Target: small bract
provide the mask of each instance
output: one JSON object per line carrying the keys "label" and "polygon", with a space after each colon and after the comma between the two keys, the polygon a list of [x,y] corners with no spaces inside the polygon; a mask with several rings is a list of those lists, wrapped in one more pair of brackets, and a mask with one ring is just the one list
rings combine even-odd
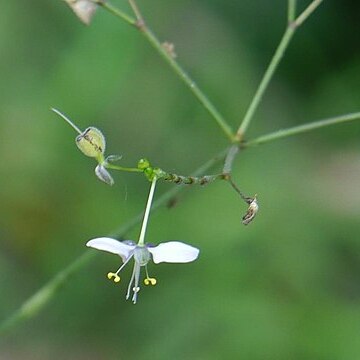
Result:
{"label": "small bract", "polygon": [[140,273],[141,267],[145,267],[145,272],[146,276],[144,280],[144,285],[156,285],[157,281],[155,278],[151,278],[148,273],[147,265],[152,258],[155,265],[162,262],[173,263],[186,263],[191,262],[197,259],[199,254],[199,249],[184,243],[177,241],[173,241],[162,243],[156,246],[152,246],[148,244],[142,245],[136,244],[131,240],[126,240],[121,242],[115,239],[106,237],[100,237],[88,241],[86,245],[89,247],[119,255],[122,259],[123,263],[116,272],[109,272],[107,276],[109,280],[112,280],[116,283],[120,282],[120,278],[119,273],[132,258],[134,258],[134,265],[132,275],[127,290],[126,299],[130,298],[131,289],[133,291],[132,302],[135,304],[137,300],[137,295],[140,289],[139,283],[140,279]]}

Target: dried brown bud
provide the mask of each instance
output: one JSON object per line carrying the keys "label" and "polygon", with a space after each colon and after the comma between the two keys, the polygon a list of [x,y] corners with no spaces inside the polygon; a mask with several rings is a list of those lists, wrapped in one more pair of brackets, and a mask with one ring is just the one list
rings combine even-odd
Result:
{"label": "dried brown bud", "polygon": [[247,198],[246,202],[250,205],[249,206],[248,209],[246,213],[243,217],[242,219],[242,223],[245,225],[248,225],[255,217],[259,209],[257,199],[255,194],[254,198]]}

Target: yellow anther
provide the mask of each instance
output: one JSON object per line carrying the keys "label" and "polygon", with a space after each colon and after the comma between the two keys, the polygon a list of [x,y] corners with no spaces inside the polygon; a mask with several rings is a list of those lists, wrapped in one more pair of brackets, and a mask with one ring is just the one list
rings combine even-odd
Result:
{"label": "yellow anther", "polygon": [[120,278],[116,273],[110,272],[107,275],[108,279],[110,280],[114,279],[112,280],[116,283],[120,282]]}
{"label": "yellow anther", "polygon": [[144,284],[147,285],[152,285],[152,286],[156,285],[157,281],[155,278],[148,278],[150,277],[144,279]]}

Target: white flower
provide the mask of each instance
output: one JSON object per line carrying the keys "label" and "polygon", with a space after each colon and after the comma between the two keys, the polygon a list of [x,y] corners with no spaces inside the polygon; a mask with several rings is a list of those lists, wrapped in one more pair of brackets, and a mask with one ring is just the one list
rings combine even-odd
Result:
{"label": "white flower", "polygon": [[121,242],[112,238],[100,237],[88,241],[86,245],[89,247],[119,255],[122,259],[123,263],[119,269],[114,273],[110,271],[107,275],[108,279],[112,279],[116,283],[120,282],[119,273],[129,261],[133,257],[135,263],[125,299],[129,299],[131,290],[133,290],[132,300],[135,305],[137,298],[137,294],[140,289],[139,285],[140,273],[141,267],[145,267],[146,275],[144,282],[145,285],[156,285],[156,279],[149,277],[147,266],[152,257],[154,263],[157,264],[162,262],[173,263],[187,263],[196,260],[199,254],[199,249],[178,241],[173,241],[162,243],[156,246],[152,246],[149,244],[142,245],[136,244],[132,241],[128,240]]}

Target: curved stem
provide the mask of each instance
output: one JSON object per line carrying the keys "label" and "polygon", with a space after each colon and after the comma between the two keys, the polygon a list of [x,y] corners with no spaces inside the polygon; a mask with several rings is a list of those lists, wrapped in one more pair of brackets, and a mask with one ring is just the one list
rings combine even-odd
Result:
{"label": "curved stem", "polygon": [[50,109],[62,118],[76,131],[81,135],[82,135],[82,131],[66,116],[58,110],[54,108],[52,108]]}
{"label": "curved stem", "polygon": [[172,55],[163,45],[144,22],[139,10],[135,3],[131,0],[132,7],[135,4],[137,11],[136,16],[140,16],[141,21],[128,17],[124,17],[123,13],[113,6],[106,2],[101,0],[97,0],[97,3],[112,14],[124,20],[131,25],[135,25],[152,46],[168,64],[171,68],[181,79],[206,110],[217,123],[227,137],[232,141],[234,140],[233,131],[224,118],[209,99],[190,76],[179,64]]}

